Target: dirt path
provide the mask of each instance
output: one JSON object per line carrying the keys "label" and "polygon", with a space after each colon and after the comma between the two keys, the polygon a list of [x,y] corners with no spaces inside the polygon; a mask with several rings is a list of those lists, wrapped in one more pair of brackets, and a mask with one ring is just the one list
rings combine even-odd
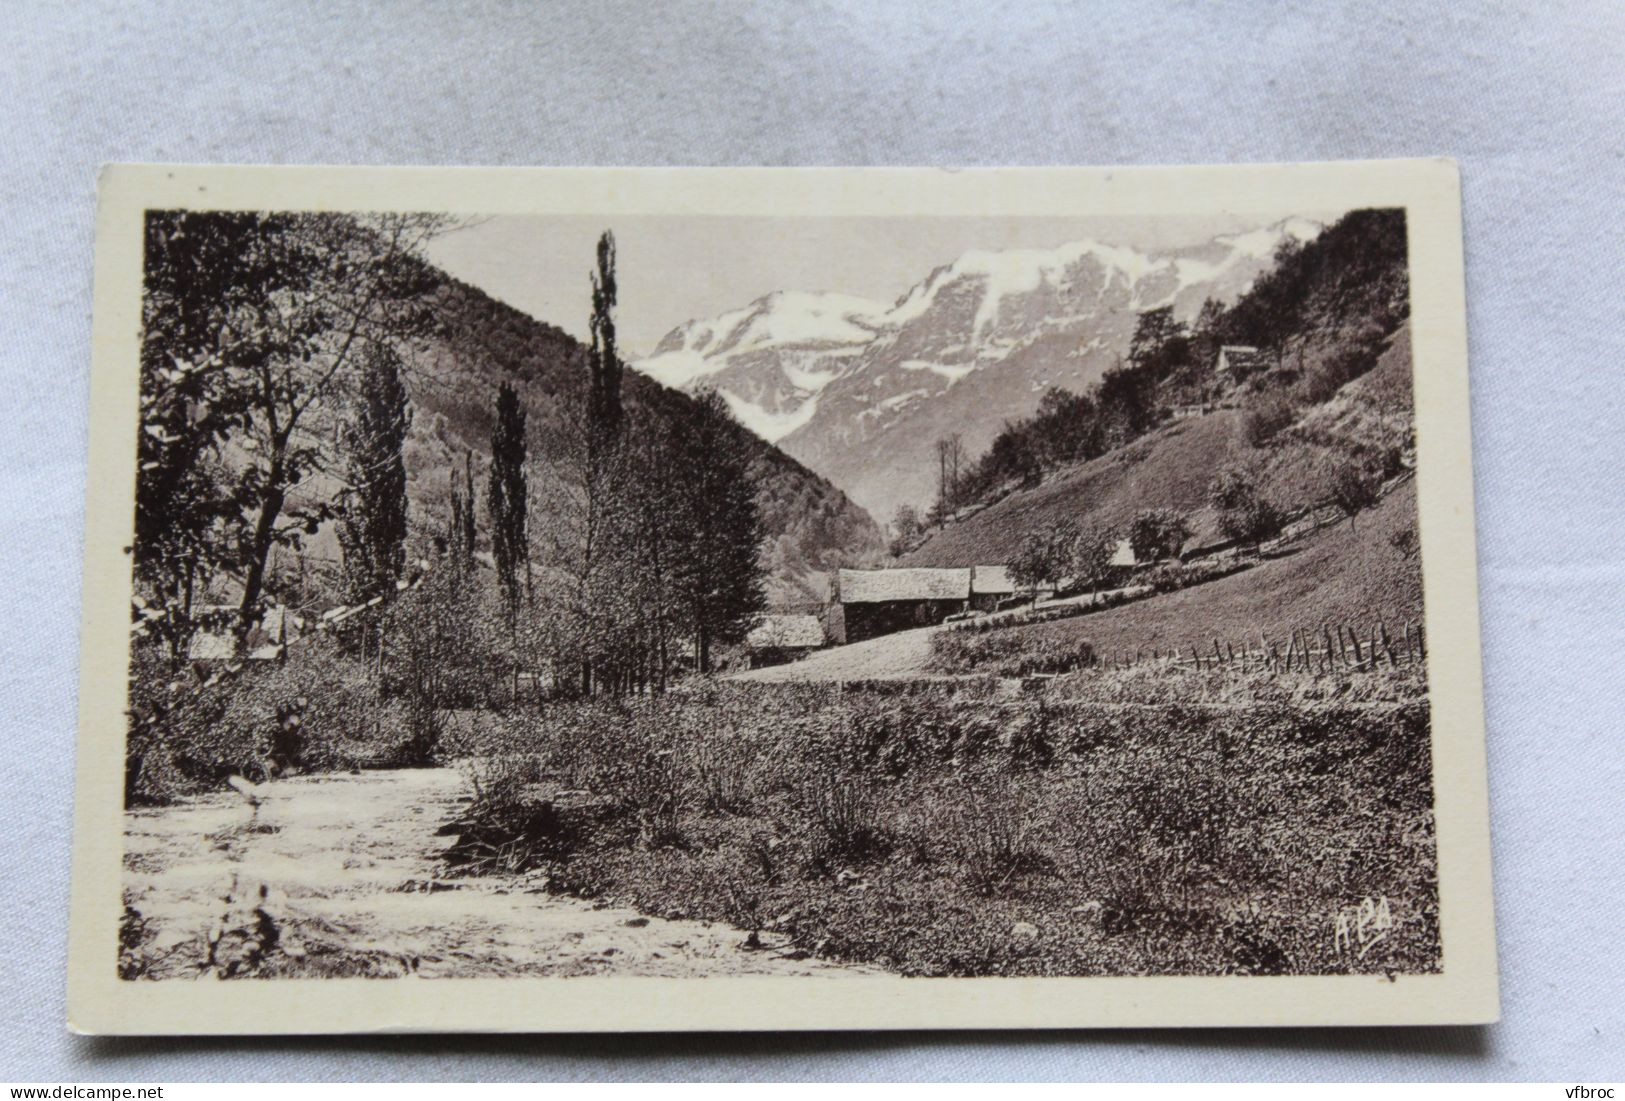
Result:
{"label": "dirt path", "polygon": [[[644,917],[632,910],[544,894],[534,882],[496,877],[444,880],[437,858],[449,840],[435,831],[459,811],[472,790],[465,776],[454,767],[301,777],[272,782],[258,808],[234,791],[126,813],[124,900],[139,913],[143,935],[140,956],[152,977],[189,977],[204,969],[212,937],[220,960],[274,944],[252,972],[273,974],[349,974],[446,976],[581,975],[839,974],[842,969],[814,959],[792,959],[764,933],[765,949],[745,950],[745,932],[725,925]],[[274,933],[257,917],[256,907],[270,915]]]}
{"label": "dirt path", "polygon": [[897,633],[820,651],[798,661],[737,674],[732,679],[761,682],[911,678],[924,676],[930,655],[930,636],[940,628],[927,627]]}

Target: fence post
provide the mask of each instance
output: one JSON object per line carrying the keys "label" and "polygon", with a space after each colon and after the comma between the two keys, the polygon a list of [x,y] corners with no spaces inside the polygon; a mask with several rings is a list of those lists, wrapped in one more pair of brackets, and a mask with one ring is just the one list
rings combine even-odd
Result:
{"label": "fence post", "polygon": [[1363,665],[1365,660],[1361,650],[1359,638],[1357,634],[1350,627],[1347,628],[1350,642],[1353,649],[1355,660],[1356,667]]}

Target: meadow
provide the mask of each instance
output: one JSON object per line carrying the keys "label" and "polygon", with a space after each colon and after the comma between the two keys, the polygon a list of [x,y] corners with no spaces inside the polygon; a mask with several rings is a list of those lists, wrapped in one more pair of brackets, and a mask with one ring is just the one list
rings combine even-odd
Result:
{"label": "meadow", "polygon": [[1439,961],[1428,707],[1420,668],[1320,674],[1195,670],[1151,662],[1129,669],[1090,669],[1024,689],[994,678],[858,684],[731,684],[716,681],[660,698],[572,702],[490,717],[449,734],[478,794],[447,829],[449,874],[523,876],[551,892],[605,900],[660,917],[723,920],[741,928],[748,947],[769,931],[794,954],[874,964],[910,975],[1323,974],[1436,971]]}

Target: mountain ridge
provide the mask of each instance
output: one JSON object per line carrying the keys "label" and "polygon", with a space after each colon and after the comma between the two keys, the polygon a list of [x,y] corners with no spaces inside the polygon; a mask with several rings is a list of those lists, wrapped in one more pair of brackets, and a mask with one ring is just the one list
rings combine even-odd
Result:
{"label": "mountain ridge", "polygon": [[933,441],[942,434],[958,433],[972,454],[986,447],[1005,420],[1031,414],[1045,388],[1058,385],[1079,391],[1098,379],[1126,349],[1138,311],[1169,305],[1182,320],[1193,316],[1208,296],[1231,301],[1267,269],[1281,242],[1310,240],[1325,227],[1309,219],[1293,217],[1178,249],[1142,250],[1092,239],[1070,241],[1048,249],[971,250],[936,268],[889,304],[836,292],[776,291],[714,318],[692,320],[669,331],[650,356],[631,364],[638,372],[679,389],[715,388],[744,425],[825,477],[883,522],[903,503],[923,505],[934,491]]}

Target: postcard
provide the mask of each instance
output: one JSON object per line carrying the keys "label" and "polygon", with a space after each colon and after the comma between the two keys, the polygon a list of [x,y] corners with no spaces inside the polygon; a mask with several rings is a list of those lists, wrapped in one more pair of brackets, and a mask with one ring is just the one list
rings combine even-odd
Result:
{"label": "postcard", "polygon": [[71,1028],[104,1034],[869,1029],[1477,1023],[1497,1017],[1475,565],[1459,186],[1455,164],[1436,159],[1262,166],[988,169],[478,169],[129,165],[104,170],[98,213],[69,1006]]}

